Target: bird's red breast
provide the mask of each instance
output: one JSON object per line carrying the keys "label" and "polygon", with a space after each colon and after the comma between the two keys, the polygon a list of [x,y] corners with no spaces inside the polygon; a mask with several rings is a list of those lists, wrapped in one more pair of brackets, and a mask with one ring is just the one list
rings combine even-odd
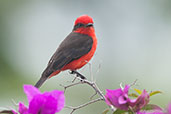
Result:
{"label": "bird's red breast", "polygon": [[[91,50],[86,54],[80,58],[76,60],[73,61],[62,68],[61,70],[66,70],[67,69],[74,70],[79,69],[89,62],[90,60],[93,56],[96,50],[97,44],[97,40],[94,32],[94,28],[92,28],[91,33],[89,32],[87,32],[87,36],[88,34],[93,40],[93,44]],[[86,31],[83,32],[86,33]],[[76,30],[75,32],[77,32]]]}

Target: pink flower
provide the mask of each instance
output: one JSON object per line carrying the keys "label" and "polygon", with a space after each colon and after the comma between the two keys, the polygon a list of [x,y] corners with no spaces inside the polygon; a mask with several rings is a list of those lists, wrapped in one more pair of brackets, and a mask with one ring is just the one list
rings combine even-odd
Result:
{"label": "pink flower", "polygon": [[136,114],[165,114],[165,113],[158,111],[154,111],[156,112],[139,112]]}
{"label": "pink flower", "polygon": [[158,110],[151,112],[144,112],[146,111],[141,112],[137,112],[137,114],[171,114],[171,104],[169,104],[166,110],[166,112],[161,111],[163,110],[158,111]]}
{"label": "pink flower", "polygon": [[24,85],[24,91],[27,96],[29,103],[28,109],[23,103],[20,102],[19,105],[19,113],[22,114],[55,114],[55,113],[60,111],[64,106],[65,99],[64,94],[64,92],[63,91],[53,90],[55,91],[41,93],[38,89],[31,85]]}
{"label": "pink flower", "polygon": [[144,90],[141,95],[137,98],[132,100],[128,97],[128,93],[130,86],[128,85],[127,84],[123,90],[121,88],[114,90],[108,90],[107,88],[105,98],[106,98],[106,102],[110,107],[111,105],[122,110],[126,110],[126,111],[130,108],[134,110],[136,112],[137,112],[142,109],[142,108],[148,104],[149,100],[149,94]]}
{"label": "pink flower", "polygon": [[122,91],[121,87],[120,89],[112,90],[108,90],[107,88],[105,98],[106,102],[109,106],[113,105],[114,107],[124,110],[128,110],[128,108],[130,100],[128,97],[128,91],[130,87],[129,85],[126,85],[124,89]]}
{"label": "pink flower", "polygon": [[167,108],[167,110],[166,114],[171,114],[171,103],[170,103]]}
{"label": "pink flower", "polygon": [[148,93],[147,93],[145,89],[139,97],[138,95],[138,98],[134,100],[134,102],[130,104],[134,111],[137,112],[140,110],[149,103],[149,97],[150,97]]}
{"label": "pink flower", "polygon": [[10,110],[10,113],[17,114],[19,114],[13,110]]}

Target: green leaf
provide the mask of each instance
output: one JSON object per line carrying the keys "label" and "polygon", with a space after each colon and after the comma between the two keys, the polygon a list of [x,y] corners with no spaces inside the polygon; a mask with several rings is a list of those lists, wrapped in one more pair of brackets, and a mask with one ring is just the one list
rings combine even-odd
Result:
{"label": "green leaf", "polygon": [[134,88],[135,91],[139,94],[143,93],[142,92],[141,90]]}
{"label": "green leaf", "polygon": [[128,114],[136,114],[134,112],[130,111],[128,111]]}
{"label": "green leaf", "polygon": [[112,113],[115,114],[124,114],[129,111],[125,111],[123,110],[117,109],[117,110]]}
{"label": "green leaf", "polygon": [[161,110],[163,109],[158,106],[154,104],[147,104],[146,106],[141,109],[148,111],[153,110],[158,110],[163,111]]}
{"label": "green leaf", "polygon": [[107,114],[109,111],[109,109],[105,109],[102,114]]}
{"label": "green leaf", "polygon": [[138,95],[134,93],[129,94],[130,97],[136,97],[137,99]]}
{"label": "green leaf", "polygon": [[148,95],[151,96],[155,95],[163,92],[160,91],[153,91]]}

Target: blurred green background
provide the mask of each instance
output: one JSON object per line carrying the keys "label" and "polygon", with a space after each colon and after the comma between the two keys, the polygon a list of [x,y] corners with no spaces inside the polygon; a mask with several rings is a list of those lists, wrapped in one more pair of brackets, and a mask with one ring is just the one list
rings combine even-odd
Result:
{"label": "blurred green background", "polygon": [[[12,102],[12,98],[16,102],[22,101],[27,105],[27,100],[22,88],[23,84],[35,84],[42,72],[45,68],[50,58],[55,51],[59,44],[72,30],[75,19],[80,15],[87,14],[94,18],[96,34],[98,39],[98,46],[95,57],[91,61],[92,73],[99,87],[105,94],[105,89],[114,89],[119,88],[119,83],[129,84],[138,79],[137,85],[134,87],[141,89],[146,89],[149,91],[159,90],[163,92],[161,95],[157,95],[151,98],[151,103],[156,103],[163,107],[165,107],[171,99],[171,0],[126,0],[128,1],[112,0],[60,0],[38,1],[28,0],[1,0],[0,3],[0,108],[16,108]],[[66,98],[66,105],[72,106],[76,106],[88,101],[90,97],[94,92],[88,85],[80,85],[68,89],[65,94]],[[65,71],[47,81],[42,87],[40,91],[49,91],[55,89],[64,90],[59,84],[67,85],[74,78],[68,74],[68,71]],[[100,103],[93,104],[77,111],[73,114],[99,114],[107,107],[104,102],[98,102]],[[79,71],[90,79],[90,75],[89,64]],[[67,114],[72,110],[65,109],[60,112],[60,114]]]}

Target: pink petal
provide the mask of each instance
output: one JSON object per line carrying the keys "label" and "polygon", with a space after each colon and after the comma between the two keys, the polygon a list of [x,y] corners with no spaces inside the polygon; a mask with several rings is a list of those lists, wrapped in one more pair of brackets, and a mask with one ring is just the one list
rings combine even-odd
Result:
{"label": "pink petal", "polygon": [[19,114],[13,110],[10,111],[14,114]]}
{"label": "pink petal", "polygon": [[126,90],[125,92],[120,88],[121,89],[111,90],[105,90],[107,91],[105,96],[106,100],[106,102],[108,105],[112,105],[117,108],[124,110],[128,110],[128,106],[127,103],[129,100],[130,99],[126,99],[126,102],[124,102],[124,98],[128,98],[126,92],[128,92],[128,90],[129,88],[124,89]]}
{"label": "pink petal", "polygon": [[50,92],[46,92],[42,95],[49,96],[53,96],[55,98],[57,103],[56,108],[56,112],[59,112],[62,108],[63,110],[63,108],[65,104],[65,99],[64,92],[62,91],[55,90]]}
{"label": "pink petal", "polygon": [[125,85],[125,87],[123,91],[125,94],[129,94],[128,93],[130,86],[131,85]]}
{"label": "pink petal", "polygon": [[126,104],[127,102],[127,98],[126,100],[124,96],[120,96],[118,100],[118,103],[121,104]]}
{"label": "pink petal", "polygon": [[26,106],[21,102],[19,102],[19,113],[22,114],[27,114],[28,110]]}
{"label": "pink petal", "polygon": [[171,102],[168,106],[167,110],[168,112],[168,114],[171,114]]}
{"label": "pink petal", "polygon": [[118,97],[121,96],[122,92],[122,90],[120,89],[112,90],[108,90],[107,88],[105,98],[106,98],[106,102],[108,105],[112,105],[116,107],[118,107],[119,106],[118,101]]}
{"label": "pink petal", "polygon": [[152,112],[148,112],[142,111],[144,112],[138,112],[135,114],[165,114],[165,113],[157,111]]}
{"label": "pink petal", "polygon": [[34,96],[34,97],[30,103],[29,106],[29,110],[28,112],[32,114],[39,114],[37,113],[46,114],[55,114],[57,106],[57,102],[55,98],[51,96],[45,96],[42,94],[41,94]]}
{"label": "pink petal", "polygon": [[27,96],[29,103],[35,95],[40,94],[40,91],[35,87],[31,85],[24,85],[24,87],[23,85],[24,91]]}
{"label": "pink petal", "polygon": [[42,108],[42,113],[40,114],[55,114],[57,109],[57,102],[54,97],[50,96],[46,96],[46,101],[43,107]]}
{"label": "pink petal", "polygon": [[133,108],[134,106],[134,110],[137,111],[141,110],[141,109],[149,103],[149,95],[146,91],[145,89],[139,97],[138,97],[134,103],[130,104]]}
{"label": "pink petal", "polygon": [[42,106],[43,106],[45,102],[45,98],[40,94],[36,95],[35,95],[33,99],[30,101],[29,106],[28,112],[32,114],[38,114],[38,112],[42,110]]}
{"label": "pink petal", "polygon": [[31,102],[30,101],[29,109],[29,113],[34,114],[38,114],[36,113],[41,112],[41,114],[55,114],[55,113],[60,111],[64,106],[65,102],[64,92],[62,91],[55,90],[51,92],[46,92],[43,94],[39,94],[35,95]]}

